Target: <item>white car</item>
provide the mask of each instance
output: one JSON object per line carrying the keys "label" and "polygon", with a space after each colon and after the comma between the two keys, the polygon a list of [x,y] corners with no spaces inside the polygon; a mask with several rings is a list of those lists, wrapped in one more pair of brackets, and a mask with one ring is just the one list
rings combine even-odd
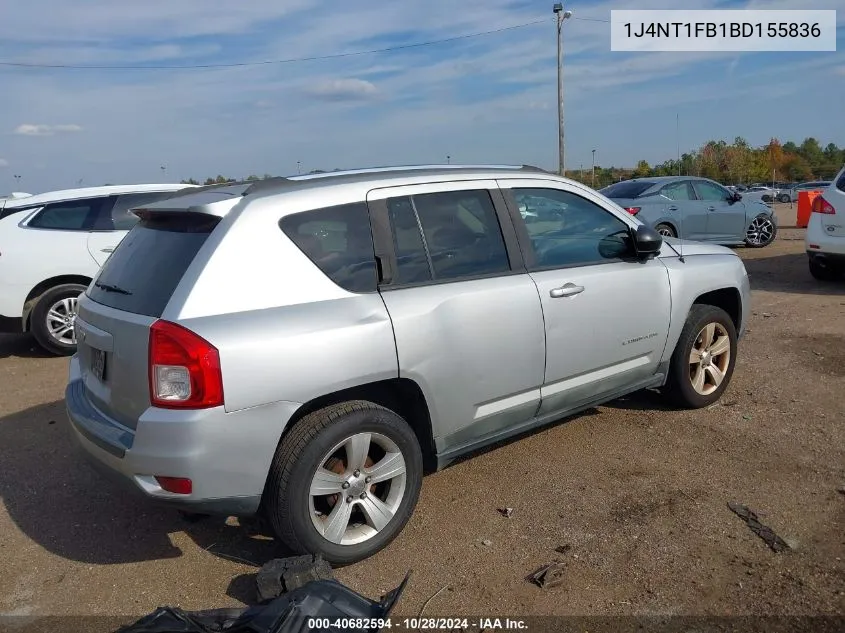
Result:
{"label": "white car", "polygon": [[0,332],[18,333],[31,332],[41,347],[56,355],[71,355],[76,347],[74,324],[78,295],[83,292],[106,259],[138,219],[129,209],[169,197],[190,185],[181,184],[148,184],[142,185],[107,186],[57,191],[0,200]]}
{"label": "white car", "polygon": [[805,247],[808,255],[810,273],[818,280],[828,281],[841,277],[845,271],[845,166],[826,189],[813,200],[812,210],[805,236]]}

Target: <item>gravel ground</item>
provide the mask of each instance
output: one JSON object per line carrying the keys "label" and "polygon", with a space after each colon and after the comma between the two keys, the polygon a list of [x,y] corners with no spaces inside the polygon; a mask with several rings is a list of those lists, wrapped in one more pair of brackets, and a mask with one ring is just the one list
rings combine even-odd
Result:
{"label": "gravel ground", "polygon": [[[641,393],[560,423],[426,477],[417,511],[405,531],[390,547],[369,560],[338,572],[339,579],[371,598],[398,585],[409,568],[415,572],[396,614],[416,615],[427,598],[447,586],[426,608],[426,615],[638,615],[845,614],[845,405],[845,283],[822,285],[808,276],[801,230],[783,229],[776,244],[762,250],[739,249],[752,278],[753,314],[734,377],[720,404],[705,410],[680,412],[665,408],[657,395]],[[25,337],[0,337],[0,613],[22,615],[120,615],[132,619],[165,604],[199,610],[253,602],[256,565],[285,552],[274,542],[235,520],[207,519],[191,523],[173,511],[141,505],[107,485],[75,455],[62,405],[67,359],[44,358]],[[795,549],[775,553],[726,507],[729,501],[745,504]],[[563,585],[544,591],[524,580],[536,568],[557,558],[564,562]],[[788,204],[778,208],[782,226],[792,224]],[[514,508],[508,519],[496,511],[504,506]]]}

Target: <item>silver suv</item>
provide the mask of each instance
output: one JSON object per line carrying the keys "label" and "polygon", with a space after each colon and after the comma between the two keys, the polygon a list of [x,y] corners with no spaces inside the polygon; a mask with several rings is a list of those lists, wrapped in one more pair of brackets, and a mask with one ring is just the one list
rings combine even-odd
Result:
{"label": "silver suv", "polygon": [[749,282],[742,260],[726,247],[662,238],[611,201],[587,187],[532,167],[441,166],[360,170],[200,188],[136,210],[140,218],[80,298],[76,325],[79,351],[71,358],[65,404],[76,435],[93,462],[146,496],[192,512],[264,516],[280,539],[297,552],[320,553],[335,565],[360,561],[384,547],[403,529],[416,504],[424,471],[443,468],[462,454],[643,388],[663,388],[680,406],[705,407],[718,399],[729,383],[749,309]]}

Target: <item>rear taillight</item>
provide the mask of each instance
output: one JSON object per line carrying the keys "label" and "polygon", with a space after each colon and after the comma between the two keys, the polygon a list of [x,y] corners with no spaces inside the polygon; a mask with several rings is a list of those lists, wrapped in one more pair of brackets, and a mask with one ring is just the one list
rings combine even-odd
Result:
{"label": "rear taillight", "polygon": [[835,210],[833,206],[820,195],[815,197],[812,204],[812,213],[828,214],[832,215],[835,214]]}
{"label": "rear taillight", "polygon": [[628,213],[632,215],[636,215],[641,209],[641,207],[626,207],[625,209]]}
{"label": "rear taillight", "polygon": [[152,405],[163,408],[196,409],[215,407],[223,404],[222,376],[218,350],[204,339],[184,327],[160,319],[150,327],[149,354],[150,398]]}
{"label": "rear taillight", "polygon": [[162,489],[172,493],[188,495],[192,493],[192,479],[160,476],[155,476],[155,479]]}

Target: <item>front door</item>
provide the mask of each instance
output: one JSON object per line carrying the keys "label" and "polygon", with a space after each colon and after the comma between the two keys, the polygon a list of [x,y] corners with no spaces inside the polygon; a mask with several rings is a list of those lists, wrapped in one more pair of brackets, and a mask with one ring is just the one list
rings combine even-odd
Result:
{"label": "front door", "polygon": [[[546,360],[539,415],[572,409],[647,380],[656,374],[667,341],[671,306],[668,270],[659,260],[637,261],[631,257],[630,225],[603,204],[599,195],[563,184],[525,180],[499,180],[511,207],[517,209],[543,199],[548,210],[541,220],[519,225],[516,232],[521,235],[529,271],[537,286],[542,304],[546,337]],[[521,214],[511,214],[516,220]]]}
{"label": "front door", "polygon": [[[387,245],[391,280],[379,287],[394,328],[400,377],[412,380],[421,387],[428,403],[434,438],[439,454],[494,436],[533,418],[539,405],[544,361],[543,316],[535,284],[524,270],[510,217],[493,180],[426,184],[372,190],[368,196],[378,251]],[[389,227],[383,234],[378,227]]]}
{"label": "front door", "polygon": [[730,191],[714,182],[703,180],[695,180],[693,185],[699,198],[704,204],[707,211],[707,240],[722,243],[729,243],[744,240],[746,229],[746,206],[742,201],[732,202],[732,195]]}

